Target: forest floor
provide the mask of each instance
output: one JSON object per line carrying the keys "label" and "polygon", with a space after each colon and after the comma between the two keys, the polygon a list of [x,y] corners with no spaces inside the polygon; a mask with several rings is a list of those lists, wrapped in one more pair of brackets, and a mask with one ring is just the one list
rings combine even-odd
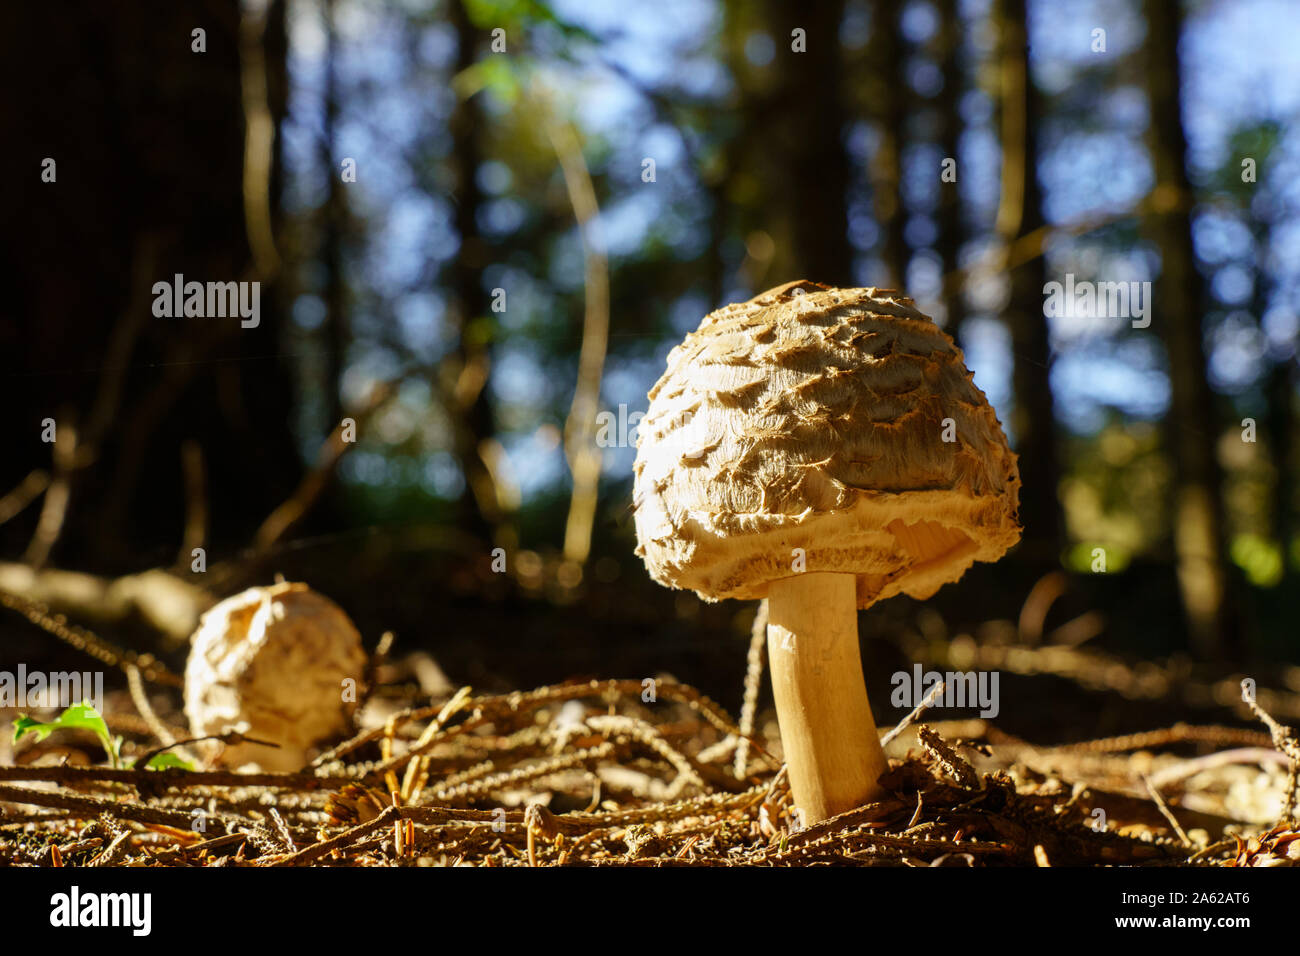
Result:
{"label": "forest floor", "polygon": [[[1299,747],[1291,731],[1250,699],[1260,728],[1179,724],[1146,732],[1055,747],[1030,745],[983,719],[927,722],[924,704],[886,735],[888,797],[806,829],[797,826],[779,757],[779,734],[771,715],[733,717],[688,685],[666,680],[591,680],[481,697],[462,687],[433,700],[407,685],[381,682],[358,713],[359,732],[295,774],[113,769],[89,738],[68,731],[16,750],[8,739],[0,753],[0,866],[863,866],[1260,866],[1300,864],[1300,830],[1294,811]],[[187,737],[172,693],[146,694],[138,678],[132,691],[109,695],[108,726],[123,737],[122,758],[158,750],[163,740]],[[1097,680],[1120,680],[1113,662],[1070,649],[1032,648],[1001,665],[1047,674],[1092,668]]]}

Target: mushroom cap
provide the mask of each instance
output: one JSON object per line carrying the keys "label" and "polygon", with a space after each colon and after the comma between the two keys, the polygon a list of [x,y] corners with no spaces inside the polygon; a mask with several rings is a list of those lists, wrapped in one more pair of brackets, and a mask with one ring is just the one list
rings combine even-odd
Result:
{"label": "mushroom cap", "polygon": [[1019,540],[1017,464],[997,419],[951,338],[897,291],[868,288],[838,289],[799,280],[713,312],[669,354],[666,371],[649,393],[650,407],[638,426],[634,497],[638,550],[654,580],[671,587],[693,590],[706,600],[765,598],[770,582],[804,571],[855,573],[859,608],[900,593],[926,599],[945,583],[957,580],[974,561],[994,561]]}
{"label": "mushroom cap", "polygon": [[267,587],[253,587],[208,609],[194,635],[185,673],[185,711],[196,737],[237,729],[253,738],[280,744],[279,749],[250,743],[226,746],[219,759],[230,767],[254,762],[265,770],[296,770],[302,767],[312,746],[347,731],[355,704],[344,700],[343,680],[350,677],[360,685],[367,659],[357,629],[337,604],[301,583],[282,583]]}

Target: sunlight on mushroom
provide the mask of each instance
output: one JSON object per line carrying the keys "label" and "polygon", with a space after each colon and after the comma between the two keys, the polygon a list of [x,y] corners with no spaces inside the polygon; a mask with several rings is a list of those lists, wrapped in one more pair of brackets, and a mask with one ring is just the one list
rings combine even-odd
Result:
{"label": "sunlight on mushroom", "polygon": [[670,587],[693,590],[706,600],[769,598],[768,644],[774,690],[794,799],[809,825],[879,796],[878,778],[886,766],[863,683],[855,611],[902,592],[922,600],[961,576],[974,561],[995,561],[1019,539],[1017,465],[999,423],[951,339],[903,295],[884,289],[835,289],[800,280],[713,312],[670,355],[640,427],[634,493],[638,551],[654,579]]}
{"label": "sunlight on mushroom", "polygon": [[195,737],[235,731],[278,747],[249,743],[209,746],[217,761],[232,768],[252,764],[269,771],[298,771],[307,761],[312,747],[348,731],[366,661],[358,630],[335,603],[300,583],[282,583],[267,587],[254,587],[219,603],[205,614],[193,639],[185,674],[185,711]]}

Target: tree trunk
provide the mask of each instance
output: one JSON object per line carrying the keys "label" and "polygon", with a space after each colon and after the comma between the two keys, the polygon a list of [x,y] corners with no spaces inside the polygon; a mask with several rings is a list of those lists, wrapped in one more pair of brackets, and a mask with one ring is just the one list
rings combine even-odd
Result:
{"label": "tree trunk", "polygon": [[[1010,418],[1021,473],[1020,516],[1024,531],[1019,555],[1033,568],[1046,570],[1059,564],[1063,544],[1063,527],[1058,495],[1060,472],[1053,394],[1050,385],[1052,359],[1048,326],[1044,313],[1045,263],[1040,255],[1010,268],[1010,298],[1005,315],[1012,339],[1014,409]],[[1004,244],[1043,225],[1041,190],[1037,173],[1039,149],[1038,124],[1041,104],[1030,75],[1025,0],[998,0],[997,13],[1000,35],[1003,174],[998,226]]]}
{"label": "tree trunk", "polygon": [[[778,81],[771,102],[770,126],[764,133],[766,144],[758,156],[771,159],[766,174],[773,206],[776,245],[772,284],[803,277],[833,285],[852,285],[852,251],[848,239],[846,201],[849,178],[848,158],[844,145],[843,70],[839,31],[843,13],[843,0],[799,6],[776,0],[767,0],[766,9],[775,48],[774,68]],[[806,53],[793,50],[796,29],[806,30]]]}
{"label": "tree trunk", "polygon": [[327,429],[335,426],[343,418],[341,385],[349,336],[346,309],[342,248],[346,208],[339,156],[336,151],[339,96],[337,76],[339,55],[335,19],[335,0],[325,0],[321,9],[326,31],[325,98],[320,161],[328,183],[321,256],[325,277],[326,401]]}
{"label": "tree trunk", "polygon": [[1146,0],[1148,81],[1151,113],[1150,142],[1158,197],[1164,197],[1147,219],[1147,229],[1160,250],[1161,270],[1153,292],[1157,305],[1155,319],[1166,345],[1170,370],[1171,406],[1166,426],[1175,472],[1173,535],[1181,597],[1193,650],[1203,657],[1224,657],[1239,651],[1232,605],[1226,547],[1221,471],[1214,448],[1218,433],[1213,396],[1208,383],[1202,321],[1205,301],[1203,280],[1196,267],[1190,221],[1192,192],[1185,166],[1186,140],[1182,123],[1178,45],[1182,27],[1181,5],[1160,0]]}
{"label": "tree trunk", "polygon": [[[1295,413],[1296,357],[1293,344],[1291,351],[1276,355],[1265,385],[1265,397],[1267,404],[1267,434],[1275,470],[1271,508],[1274,531],[1281,549],[1282,583],[1287,586],[1293,582],[1299,565],[1292,545],[1295,532],[1294,499],[1298,480],[1294,462],[1296,417]],[[1253,227],[1257,268],[1251,309],[1259,322],[1265,315],[1273,285],[1264,266],[1272,240],[1272,221],[1264,221]]]}
{"label": "tree trunk", "polygon": [[1268,383],[1269,432],[1273,447],[1273,460],[1276,470],[1273,499],[1274,528],[1282,550],[1283,581],[1290,583],[1300,572],[1300,562],[1296,557],[1294,508],[1296,487],[1300,483],[1294,462],[1296,419],[1295,411],[1296,359],[1292,357],[1277,361],[1271,372]]}
{"label": "tree trunk", "polygon": [[[505,523],[500,496],[485,451],[495,431],[487,387],[491,363],[490,345],[493,332],[489,298],[482,284],[482,271],[490,262],[490,250],[478,231],[477,218],[483,199],[476,177],[482,158],[478,135],[484,124],[478,94],[457,101],[449,122],[452,145],[450,158],[455,182],[454,224],[461,243],[450,269],[449,282],[455,298],[449,311],[456,326],[456,345],[439,370],[439,388],[452,425],[454,448],[466,483],[459,504],[459,522],[461,529],[487,540],[496,540]],[[477,54],[477,32],[470,20],[464,0],[452,0],[447,4],[448,14],[457,37],[458,51],[455,69],[458,74],[474,64]]]}
{"label": "tree trunk", "polygon": [[958,275],[960,249],[966,237],[960,193],[960,140],[963,127],[960,105],[965,83],[961,59],[962,24],[955,0],[940,0],[938,7],[940,23],[935,49],[943,76],[943,88],[936,104],[940,120],[939,144],[943,157],[953,159],[957,165],[957,182],[940,182],[938,212],[938,246],[944,277],[944,284],[941,297],[944,305],[946,331],[960,342],[960,327],[965,315],[962,283]]}
{"label": "tree trunk", "polygon": [[882,92],[881,115],[881,137],[874,165],[873,190],[877,220],[882,231],[881,254],[891,285],[905,291],[910,250],[905,237],[906,213],[902,191],[902,154],[910,97],[904,66],[904,41],[899,24],[902,6],[901,0],[880,0],[875,9],[873,58],[878,64],[881,80],[877,85]]}
{"label": "tree trunk", "polygon": [[[748,243],[747,273],[751,283],[761,289],[800,278],[840,285],[853,284],[853,256],[848,234],[846,203],[850,169],[844,143],[843,68],[839,31],[844,2],[837,0],[801,7],[769,0],[749,9],[727,4],[722,43],[738,89],[737,130],[727,153],[731,159],[731,222]],[[745,40],[754,31],[765,33],[773,43],[773,61],[758,68],[749,62],[744,52]],[[738,202],[734,192],[739,186],[747,190]],[[792,48],[798,41],[804,53]]]}

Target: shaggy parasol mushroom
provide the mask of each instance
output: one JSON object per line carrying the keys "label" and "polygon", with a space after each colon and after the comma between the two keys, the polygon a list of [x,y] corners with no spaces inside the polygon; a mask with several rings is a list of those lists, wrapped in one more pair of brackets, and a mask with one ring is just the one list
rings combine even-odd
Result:
{"label": "shaggy parasol mushroom", "polygon": [[1018,540],[1018,469],[995,414],[965,367],[961,350],[908,298],[887,289],[836,289],[800,280],[713,312],[668,357],[667,370],[649,394],[650,406],[638,429],[634,499],[638,549],[654,579],[667,586],[693,590],[703,599],[769,599],[768,647],[774,693],[793,796],[807,826],[871,800],[881,793],[877,780],[887,767],[866,695],[859,653],[856,611],[899,593],[926,599],[945,583],[957,580],[974,561],[994,561]]}
{"label": "shaggy parasol mushroom", "polygon": [[224,747],[218,759],[232,768],[253,762],[268,771],[294,771],[306,764],[309,748],[347,730],[356,695],[343,693],[347,678],[359,687],[367,660],[357,628],[334,602],[299,583],[281,583],[268,587],[254,587],[221,602],[205,613],[194,636],[185,672],[185,711],[195,736],[217,735],[234,729],[253,739],[278,744],[278,748],[245,742]]}

